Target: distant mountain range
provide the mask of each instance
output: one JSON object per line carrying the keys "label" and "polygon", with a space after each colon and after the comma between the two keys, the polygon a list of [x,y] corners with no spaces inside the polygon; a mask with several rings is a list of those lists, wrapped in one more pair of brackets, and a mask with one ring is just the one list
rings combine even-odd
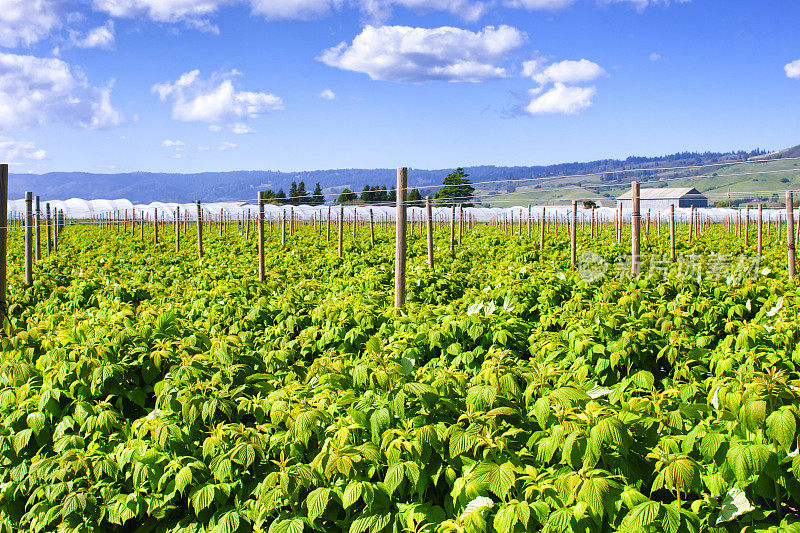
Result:
{"label": "distant mountain range", "polygon": [[[210,201],[254,201],[258,191],[267,189],[288,191],[292,182],[304,181],[309,193],[318,182],[326,194],[332,195],[346,188],[360,192],[365,185],[385,185],[389,187],[396,183],[396,169],[338,169],[297,172],[250,171],[213,172],[190,174],[140,172],[115,174],[100,174],[77,172],[56,172],[38,175],[32,174],[11,174],[9,181],[9,199],[20,199],[26,191],[31,191],[47,200],[63,200],[71,198],[98,199],[126,198],[137,203],[147,203],[155,201],[188,203],[197,200]],[[480,184],[478,188],[485,194],[512,192],[526,183],[503,182],[507,180],[539,179],[567,175],[612,172],[627,169],[651,169],[722,162],[733,164],[765,156],[767,152],[759,150],[722,153],[710,152],[703,153],[685,152],[659,157],[632,157],[622,160],[611,159],[540,166],[501,167],[497,166],[477,166],[464,168],[473,182],[501,182]],[[421,194],[433,194],[435,188],[452,169],[427,170],[409,169],[409,187],[426,187]],[[630,180],[638,175],[647,176],[653,172],[610,174],[604,177],[604,181]],[[787,157],[800,149],[796,147],[775,153],[775,157]]]}

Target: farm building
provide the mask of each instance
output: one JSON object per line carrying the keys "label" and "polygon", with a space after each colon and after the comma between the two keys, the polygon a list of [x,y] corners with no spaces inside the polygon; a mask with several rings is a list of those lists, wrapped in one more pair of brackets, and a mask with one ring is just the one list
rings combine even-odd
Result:
{"label": "farm building", "polygon": [[[706,197],[696,189],[688,188],[646,188],[640,189],[640,210],[644,211],[645,209],[660,210],[669,209],[669,205],[673,205],[677,208],[690,207],[708,207],[708,201]],[[623,209],[632,209],[632,193],[629,191],[617,198],[617,203],[622,205]]]}

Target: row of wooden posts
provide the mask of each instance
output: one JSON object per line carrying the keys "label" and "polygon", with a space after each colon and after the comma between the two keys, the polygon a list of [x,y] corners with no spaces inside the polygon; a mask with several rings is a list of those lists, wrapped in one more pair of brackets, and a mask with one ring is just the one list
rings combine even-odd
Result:
{"label": "row of wooden posts", "polygon": [[[46,203],[43,217],[39,197],[27,191],[25,201],[25,280],[28,285],[33,284],[33,261],[41,258],[42,220],[45,226],[47,254],[57,251],[59,235],[67,223],[64,213]],[[403,307],[405,300],[406,239],[408,226],[406,197],[407,169],[401,166],[397,173],[396,217],[394,221],[384,219],[378,222],[385,225],[394,224],[396,229],[395,286],[395,307]],[[567,220],[548,219],[546,209],[542,208],[541,217],[536,221],[530,205],[527,220],[521,212],[517,219],[517,228],[520,235],[526,222],[528,238],[532,237],[534,223],[539,226],[539,248],[543,250],[548,223],[558,231],[559,222],[567,222],[570,235],[570,260],[573,268],[577,262],[577,227],[579,223],[577,201],[573,201]],[[623,216],[621,204],[615,213],[614,228],[617,241],[622,244],[623,228],[629,220],[631,227],[631,267],[633,275],[638,275],[641,268],[641,224],[639,182],[633,181],[632,186],[632,212],[630,217]],[[152,219],[144,214],[137,221],[135,210],[131,219],[118,213],[99,215],[91,220],[102,227],[126,231],[130,221],[132,236],[138,234],[143,241],[145,225],[152,222],[154,243],[159,243],[159,213],[157,209]],[[0,165],[0,284],[1,306],[5,310],[7,205],[8,165]],[[687,220],[676,221],[674,205],[669,208],[670,260],[676,261],[676,226],[680,223],[689,226],[689,243],[713,222],[693,207]],[[268,222],[271,234],[274,220],[265,216],[266,197],[259,191],[256,218],[252,220],[258,235],[259,281],[265,280],[265,227]],[[452,205],[450,220],[450,254],[454,255],[456,243],[460,244],[463,232],[477,225],[477,219]],[[794,252],[794,225],[792,191],[786,191],[787,256],[789,278],[795,275]],[[427,197],[425,203],[428,267],[434,268],[433,225],[443,224],[432,216],[431,198]],[[724,221],[727,228],[744,238],[744,245],[748,245],[751,219],[748,206],[744,216],[730,217]],[[176,252],[180,251],[181,231],[188,232],[190,216],[177,207],[172,220]],[[203,229],[209,221],[204,221],[201,201],[196,201],[194,221],[196,225],[198,259],[203,257]],[[280,221],[281,244],[285,245],[288,232],[293,235],[297,221],[293,211],[283,211]],[[584,226],[589,225],[592,238],[610,221],[602,219],[593,210],[579,222]],[[489,222],[502,227],[504,233],[515,233],[514,216],[512,212]],[[343,257],[344,207],[339,205],[338,220],[338,256]],[[762,255],[763,215],[759,204],[757,219],[757,254]],[[238,230],[249,238],[252,217],[236,219]],[[220,234],[233,223],[232,217],[223,215],[216,221]],[[368,215],[371,247],[375,245],[375,218],[370,208]],[[329,207],[325,226],[327,241],[331,239],[332,208]],[[322,234],[323,217],[314,216],[310,222],[317,233]],[[651,223],[650,210],[646,216],[645,235],[649,236]],[[774,221],[777,234],[781,235],[783,222],[781,217]],[[358,225],[367,223],[352,217],[354,238]],[[660,216],[655,218],[656,230],[660,235],[662,221]],[[423,221],[417,218],[410,226],[412,236],[415,222],[421,225]],[[800,234],[800,216],[795,230]],[[166,225],[162,209],[161,226]],[[767,223],[767,238],[770,227]]]}

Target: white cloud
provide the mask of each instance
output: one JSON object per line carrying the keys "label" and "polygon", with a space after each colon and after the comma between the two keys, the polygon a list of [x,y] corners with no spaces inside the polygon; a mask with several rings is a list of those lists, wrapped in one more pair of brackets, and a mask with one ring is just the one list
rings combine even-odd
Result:
{"label": "white cloud", "polygon": [[341,6],[342,0],[251,0],[253,14],[261,15],[269,19],[296,19],[305,20],[327,15],[330,13],[333,8]]}
{"label": "white cloud", "polygon": [[571,60],[556,62],[546,66],[544,60],[540,59],[534,59],[523,63],[523,75],[531,78],[535,81],[541,84],[554,83],[583,83],[597,80],[608,76],[607,72],[597,64],[591,61],[583,59],[577,61]]}
{"label": "white cloud", "polygon": [[234,149],[238,146],[234,143],[230,142],[223,142],[219,145],[218,150],[221,151],[227,151],[233,149]]}
{"label": "white cloud", "polygon": [[557,10],[565,8],[573,4],[576,0],[507,0],[505,3],[506,6],[516,8],[522,8],[532,10]]}
{"label": "white cloud", "polygon": [[185,146],[185,143],[179,140],[164,140],[163,143],[162,143],[164,147],[181,147]]}
{"label": "white cloud", "polygon": [[0,137],[0,161],[15,164],[22,164],[26,161],[36,161],[45,159],[46,155],[46,151],[42,149],[37,148],[33,142],[23,141],[18,141],[5,137]]}
{"label": "white cloud", "polygon": [[92,29],[84,37],[79,37],[76,33],[72,32],[72,41],[75,46],[81,48],[93,48],[112,49],[115,41],[114,28],[113,20],[109,20],[105,25]]}
{"label": "white cloud", "polygon": [[178,22],[184,22],[199,29],[216,31],[207,18],[215,14],[222,6],[236,3],[232,0],[93,0],[93,5],[96,10],[106,13],[111,16],[128,18],[137,17],[147,17],[154,21],[171,23]]}
{"label": "white cloud", "polygon": [[0,0],[0,46],[10,47],[23,46],[29,46],[37,42],[46,36],[55,28],[59,26],[59,11],[55,0]]}
{"label": "white cloud", "polygon": [[657,62],[658,61],[665,59],[662,55],[654,52],[649,55],[649,61]]}
{"label": "white cloud", "polygon": [[786,74],[789,78],[800,79],[800,59],[799,59],[785,65],[784,68]]}
{"label": "white cloud", "polygon": [[386,20],[391,14],[393,6],[398,6],[418,12],[441,11],[447,11],[467,21],[476,21],[488,10],[492,2],[469,0],[358,0],[361,10],[368,15],[375,21]]}
{"label": "white cloud", "polygon": [[451,27],[442,27],[430,29],[399,26],[385,26],[377,27],[368,25],[353,41],[351,46],[344,42],[323,52],[318,59],[328,65],[345,70],[365,73],[373,79],[403,83],[420,83],[433,80],[457,82],[478,82],[507,77],[507,71],[501,64],[509,52],[519,47],[525,42],[526,35],[518,29],[505,25],[497,27],[489,26],[478,32]]}
{"label": "white cloud", "polygon": [[210,150],[212,148],[205,146],[198,146],[197,149],[197,151],[201,152],[205,152]]}
{"label": "white cloud", "polygon": [[672,3],[686,3],[692,0],[597,0],[598,2],[603,4],[622,3],[630,4],[638,10],[643,10],[649,6],[660,5],[668,6]]}
{"label": "white cloud", "polygon": [[319,93],[318,97],[323,99],[330,100],[334,100],[336,99],[336,95],[333,91],[329,89],[326,89]]}
{"label": "white cloud", "polygon": [[255,133],[256,131],[248,125],[240,122],[241,123],[236,123],[231,126],[231,131],[235,134],[246,134]]}
{"label": "white cloud", "polygon": [[100,88],[91,86],[83,73],[59,59],[0,53],[0,131],[6,128],[27,127],[53,122],[59,122],[87,129],[98,129],[119,125],[123,120],[122,114],[112,106],[110,101],[111,85]]}
{"label": "white cloud", "polygon": [[176,81],[159,83],[152,87],[152,92],[157,94],[162,101],[170,101],[172,105],[172,117],[177,120],[186,122],[195,121],[216,123],[218,122],[229,123],[255,117],[268,112],[283,109],[283,102],[281,98],[271,93],[239,91],[235,90],[232,79],[240,73],[234,71],[214,75],[208,80],[200,79],[198,69],[184,74]]}
{"label": "white cloud", "polygon": [[573,87],[567,86],[562,83],[555,83],[554,87],[547,91],[541,94],[536,89],[531,92],[535,97],[525,108],[526,112],[532,115],[549,114],[561,114],[574,115],[583,111],[592,105],[592,100],[596,93],[596,87]]}
{"label": "white cloud", "polygon": [[218,132],[222,130],[222,127],[216,124],[212,124],[207,128],[212,132]]}
{"label": "white cloud", "polygon": [[170,156],[173,159],[182,159],[183,156],[182,153],[176,153]]}

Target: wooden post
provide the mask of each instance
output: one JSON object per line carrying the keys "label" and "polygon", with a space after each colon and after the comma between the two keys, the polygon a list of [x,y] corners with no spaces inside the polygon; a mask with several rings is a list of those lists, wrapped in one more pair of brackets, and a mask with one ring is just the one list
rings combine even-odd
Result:
{"label": "wooden post", "polygon": [[647,239],[649,239],[650,225],[650,208],[648,208],[646,214],[646,225],[645,223],[646,230],[645,235]]}
{"label": "wooden post", "polygon": [[52,250],[52,240],[51,217],[51,211],[49,202],[45,204],[46,217],[45,220],[46,229],[47,249],[47,254],[51,256]]}
{"label": "wooden post", "polygon": [[640,272],[640,210],[639,185],[639,181],[632,181],[632,214],[631,218],[632,240],[632,257],[631,272],[634,277],[638,276]]}
{"label": "wooden post", "polygon": [[688,243],[691,244],[694,232],[694,224],[695,220],[694,213],[694,206],[691,206],[690,209],[689,233],[689,238]]}
{"label": "wooden post", "polygon": [[539,247],[540,251],[543,250],[545,239],[546,217],[546,209],[544,206],[542,209],[542,213],[540,227],[540,243]]}
{"label": "wooden post", "polygon": [[154,210],[154,244],[158,246],[158,210],[156,207]]}
{"label": "wooden post", "polygon": [[670,239],[671,261],[674,262],[676,261],[676,247],[675,206],[674,204],[670,204],[670,219],[669,223]]}
{"label": "wooden post", "polygon": [[258,249],[259,281],[263,282],[265,278],[265,248],[264,225],[264,211],[265,191],[259,191],[257,199],[258,211],[258,230],[257,228]]}
{"label": "wooden post", "polygon": [[762,237],[763,221],[762,212],[763,204],[759,203],[758,208],[757,238],[757,255],[760,256],[762,255]]}
{"label": "wooden post", "polygon": [[146,214],[144,213],[143,212],[140,218],[140,240],[144,242],[144,234],[145,218]]}
{"label": "wooden post", "polygon": [[40,225],[41,217],[40,196],[36,195],[35,198],[34,210],[35,238],[35,258],[36,262],[41,261],[41,230]]}
{"label": "wooden post", "polygon": [[27,286],[31,286],[33,282],[33,198],[33,193],[29,191],[25,193],[26,216],[25,227],[25,248],[24,252],[25,266],[25,280]]}
{"label": "wooden post", "polygon": [[458,239],[457,243],[460,248],[462,242],[463,224],[463,205],[459,204],[459,215],[458,226],[459,230],[458,231]]}
{"label": "wooden post", "polygon": [[617,229],[617,240],[618,244],[621,244],[622,240],[623,213],[622,206],[622,202],[620,202],[618,206]]}
{"label": "wooden post", "polygon": [[286,242],[287,216],[285,208],[282,208],[281,234],[281,246],[284,247]]}
{"label": "wooden post", "polygon": [[327,242],[330,242],[331,219],[331,206],[328,206],[327,218],[326,225],[326,238]]}
{"label": "wooden post", "polygon": [[373,211],[370,207],[369,212],[369,217],[370,239],[370,247],[374,249],[375,242],[374,223],[373,212]]}
{"label": "wooden post", "polygon": [[203,255],[202,229],[202,214],[201,201],[197,199],[196,203],[197,225],[197,233],[198,255],[198,259],[202,259]]}
{"label": "wooden post", "polygon": [[786,191],[786,227],[787,249],[788,274],[789,279],[793,279],[795,275],[795,242],[793,212],[793,191]]}
{"label": "wooden post", "polygon": [[745,207],[744,233],[744,246],[747,247],[748,245],[749,236],[750,224],[749,205]]}
{"label": "wooden post", "polygon": [[180,247],[181,225],[181,220],[180,216],[181,216],[180,206],[177,206],[174,216],[175,218],[174,222],[175,240],[175,250],[176,254],[180,252]]}
{"label": "wooden post", "polygon": [[429,268],[434,269],[433,232],[432,209],[430,196],[426,196],[426,219],[427,241],[428,263]]}
{"label": "wooden post", "polygon": [[406,203],[407,171],[407,167],[401,167],[397,169],[396,208],[396,246],[395,269],[395,308],[400,309],[404,306],[405,300],[406,253]]}
{"label": "wooden post", "polygon": [[451,257],[454,256],[455,248],[455,205],[452,205],[451,208],[450,231],[450,249]]}
{"label": "wooden post", "polygon": [[344,213],[344,208],[343,204],[340,204],[339,216],[338,231],[338,257],[341,258],[343,257],[343,235]]}
{"label": "wooden post", "polygon": [[576,250],[577,246],[576,240],[577,230],[577,200],[572,200],[572,206],[570,224],[570,253],[571,267],[575,268],[577,260]]}
{"label": "wooden post", "polygon": [[353,220],[352,218],[353,224],[352,226],[353,240],[354,245],[356,241],[356,233],[358,220],[357,217],[357,210],[355,206],[353,208]]}
{"label": "wooden post", "polygon": [[0,164],[0,322],[7,316],[7,247],[8,206],[8,172],[9,168],[8,164]]}
{"label": "wooden post", "polygon": [[530,242],[532,235],[532,208],[530,204],[528,206],[528,217],[527,221],[528,239]]}

